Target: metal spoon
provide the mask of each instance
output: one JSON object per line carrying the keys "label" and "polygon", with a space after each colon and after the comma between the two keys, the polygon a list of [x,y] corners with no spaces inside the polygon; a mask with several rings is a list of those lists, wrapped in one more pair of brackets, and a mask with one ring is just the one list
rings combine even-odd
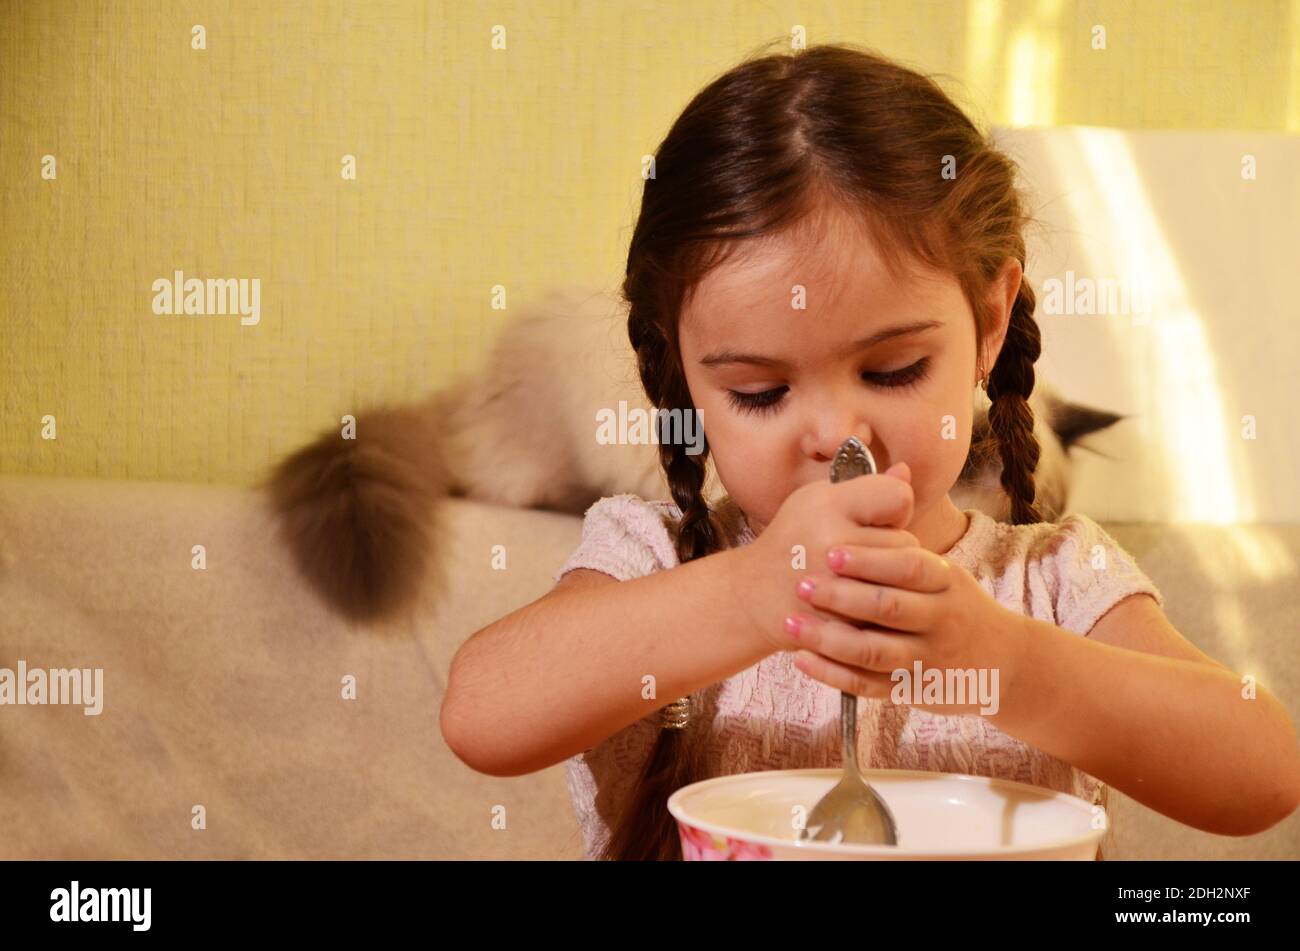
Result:
{"label": "metal spoon", "polygon": [[[857,761],[857,695],[841,691],[841,731],[844,774],[839,783],[816,804],[800,833],[799,840],[854,844],[897,844],[897,825],[884,799],[862,778]],[[873,456],[857,436],[850,436],[840,447],[831,464],[831,482],[839,482],[862,475],[875,474],[877,470]]]}

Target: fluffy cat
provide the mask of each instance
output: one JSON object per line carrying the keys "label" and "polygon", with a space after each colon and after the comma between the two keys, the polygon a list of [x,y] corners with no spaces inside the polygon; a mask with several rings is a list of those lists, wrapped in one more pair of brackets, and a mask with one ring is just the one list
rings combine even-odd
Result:
{"label": "fluffy cat", "polygon": [[[416,403],[358,411],[354,440],[330,429],[277,464],[261,484],[270,495],[281,533],[301,573],[335,611],[356,622],[388,619],[413,604],[432,556],[440,547],[439,499],[452,496],[508,506],[544,509],[581,515],[596,499],[628,492],[649,500],[670,498],[654,444],[604,445],[597,442],[597,411],[648,409],[627,335],[625,304],[602,292],[559,290],[526,309],[501,332],[482,369]],[[1036,475],[1038,503],[1045,519],[1055,521],[1062,515],[1070,487],[1070,447],[1085,435],[1105,429],[1124,417],[1067,402],[1040,379],[1030,399],[1041,454]],[[958,508],[977,508],[1002,521],[1009,517],[1010,502],[999,483],[1001,465],[989,435],[987,395],[976,388],[971,455],[950,496]],[[704,493],[712,505],[725,495],[710,459]]]}

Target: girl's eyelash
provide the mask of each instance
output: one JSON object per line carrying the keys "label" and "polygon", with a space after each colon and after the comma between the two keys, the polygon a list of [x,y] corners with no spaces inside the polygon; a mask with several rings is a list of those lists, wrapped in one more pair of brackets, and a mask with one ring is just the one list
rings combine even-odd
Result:
{"label": "girl's eyelash", "polygon": [[[774,413],[779,406],[787,388],[783,386],[771,390],[750,394],[730,390],[726,391],[732,406],[739,411],[751,413]],[[863,373],[863,377],[870,377],[872,384],[884,388],[895,388],[912,387],[919,383],[924,377],[929,365],[929,357],[924,357],[912,365],[890,373],[870,374]]]}

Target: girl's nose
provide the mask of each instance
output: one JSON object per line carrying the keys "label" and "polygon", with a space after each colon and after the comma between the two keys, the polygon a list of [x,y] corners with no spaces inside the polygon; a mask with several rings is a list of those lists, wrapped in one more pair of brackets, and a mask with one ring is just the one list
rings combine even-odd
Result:
{"label": "girl's nose", "polygon": [[832,417],[818,423],[804,437],[804,453],[819,463],[829,464],[845,440],[852,436],[857,436],[866,447],[871,448],[873,435],[871,427],[859,417],[848,416]]}

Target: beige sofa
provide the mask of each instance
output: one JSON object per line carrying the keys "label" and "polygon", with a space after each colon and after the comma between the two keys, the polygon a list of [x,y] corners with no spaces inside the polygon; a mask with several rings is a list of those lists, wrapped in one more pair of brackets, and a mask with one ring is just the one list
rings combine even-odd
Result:
{"label": "beige sofa", "polygon": [[[276,540],[261,496],[235,487],[0,476],[0,666],[103,668],[103,711],[94,717],[73,706],[0,706],[0,858],[89,859],[204,858],[580,858],[581,844],[560,765],[520,779],[477,775],[452,755],[440,735],[438,714],[451,658],[460,643],[484,624],[549,590],[552,575],[581,537],[578,517],[449,501],[449,556],[440,565],[453,596],[429,599],[408,621],[377,630],[349,626],[335,618],[303,587]],[[1235,668],[1252,671],[1300,717],[1300,672],[1294,632],[1300,529],[1105,525],[1163,588],[1172,622],[1199,646]],[[1113,829],[1106,853],[1113,858],[1300,858],[1300,814],[1253,838],[1222,838],[1179,825],[1112,791]],[[491,545],[511,539],[508,571],[490,570]],[[344,679],[355,677],[356,699],[343,699]],[[207,567],[192,567],[199,544]],[[492,825],[504,806],[505,829]]]}

